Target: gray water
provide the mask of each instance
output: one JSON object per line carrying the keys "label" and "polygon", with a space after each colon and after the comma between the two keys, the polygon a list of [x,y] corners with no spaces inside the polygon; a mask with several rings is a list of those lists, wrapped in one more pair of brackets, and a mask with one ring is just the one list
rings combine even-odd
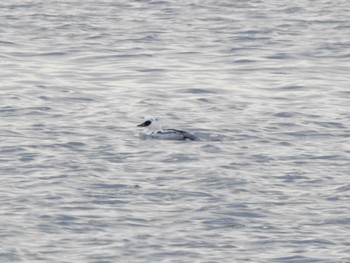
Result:
{"label": "gray water", "polygon": [[[305,262],[350,262],[350,164],[350,86],[350,2],[346,0],[261,1],[257,0],[147,1],[10,0],[0,3],[0,93],[1,99],[0,112],[0,262]],[[141,140],[136,125],[148,114],[157,116],[165,127],[183,129],[201,137],[202,141],[175,141]]]}

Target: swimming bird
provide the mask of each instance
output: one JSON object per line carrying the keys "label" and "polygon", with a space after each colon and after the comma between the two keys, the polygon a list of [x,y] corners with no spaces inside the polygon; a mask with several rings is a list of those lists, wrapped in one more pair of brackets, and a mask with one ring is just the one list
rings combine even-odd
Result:
{"label": "swimming bird", "polygon": [[163,129],[160,123],[156,117],[150,116],[146,116],[144,122],[136,126],[141,127],[145,127],[145,128],[141,134],[140,134],[142,138],[162,139],[165,140],[185,140],[187,139],[191,140],[195,140],[199,139],[195,136],[185,131],[183,131],[175,129]]}

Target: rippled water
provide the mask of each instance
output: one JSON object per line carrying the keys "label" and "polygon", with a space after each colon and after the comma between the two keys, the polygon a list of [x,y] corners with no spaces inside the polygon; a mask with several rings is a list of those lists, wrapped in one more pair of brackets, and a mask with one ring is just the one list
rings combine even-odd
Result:
{"label": "rippled water", "polygon": [[[344,0],[334,1],[214,1],[76,1],[14,0],[0,3],[1,28],[0,33],[1,120],[0,159],[1,182],[0,191],[0,262],[350,262],[350,187],[349,180],[350,142],[349,83],[350,61],[350,2]],[[184,129],[202,137],[200,142],[186,142],[139,140],[137,126],[147,114],[157,115],[166,127]]]}

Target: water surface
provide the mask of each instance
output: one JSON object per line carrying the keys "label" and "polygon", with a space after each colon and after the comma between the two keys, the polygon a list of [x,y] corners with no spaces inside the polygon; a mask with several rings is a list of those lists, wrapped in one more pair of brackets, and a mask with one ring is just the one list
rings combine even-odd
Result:
{"label": "water surface", "polygon": [[[350,155],[349,66],[350,3],[346,1],[186,1],[13,1],[0,4],[1,27],[0,32],[0,99],[0,161],[1,183],[0,189],[1,225],[0,262],[290,262],[349,262],[350,185],[348,180]],[[139,140],[137,126],[147,114],[157,115],[166,127],[188,130],[204,139],[197,142]]]}

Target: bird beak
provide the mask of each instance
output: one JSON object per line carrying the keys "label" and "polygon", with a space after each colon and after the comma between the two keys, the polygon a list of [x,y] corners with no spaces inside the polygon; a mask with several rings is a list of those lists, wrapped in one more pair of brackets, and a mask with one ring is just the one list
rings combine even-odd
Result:
{"label": "bird beak", "polygon": [[142,123],[136,126],[139,127],[145,127],[145,125],[146,127],[145,122]]}

